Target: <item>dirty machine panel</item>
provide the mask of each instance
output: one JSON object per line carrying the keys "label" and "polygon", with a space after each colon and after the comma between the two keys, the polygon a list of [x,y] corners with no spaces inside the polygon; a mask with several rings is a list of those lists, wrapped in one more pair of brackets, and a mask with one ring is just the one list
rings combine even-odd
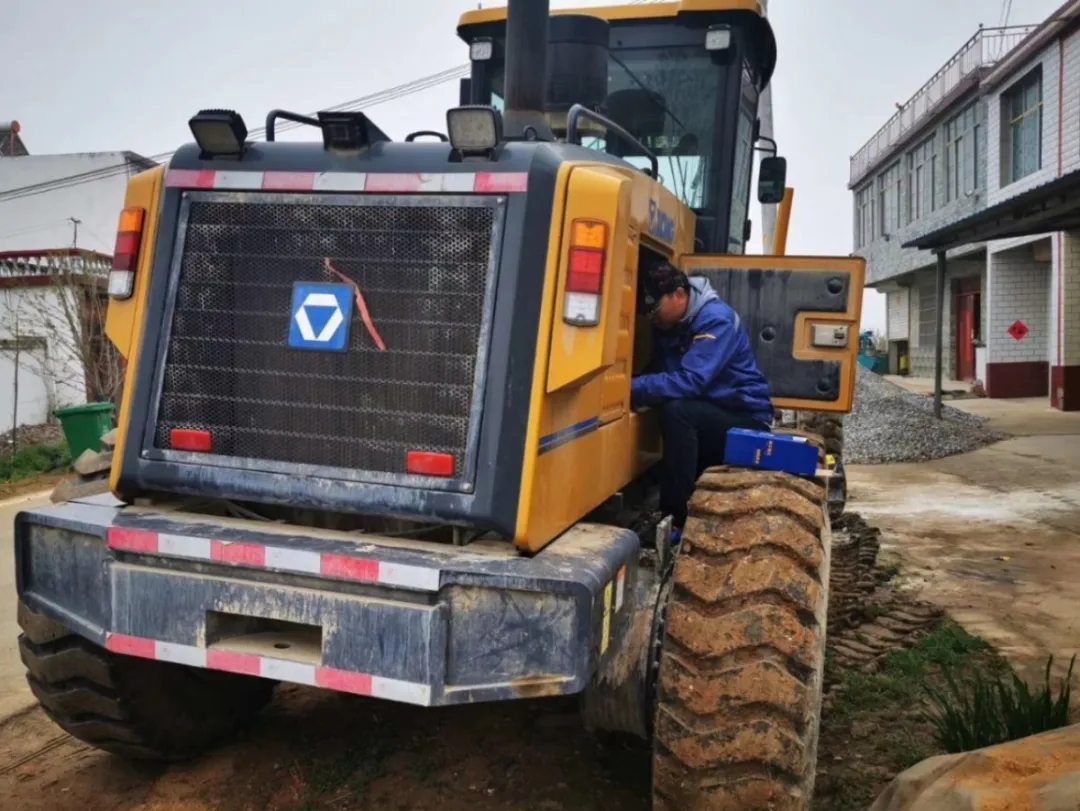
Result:
{"label": "dirty machine panel", "polygon": [[769,382],[776,408],[806,408],[823,411],[848,411],[852,400],[865,267],[864,259],[843,257],[711,256],[684,257],[683,268],[691,275],[707,277],[719,295],[735,309],[746,326],[758,361]]}

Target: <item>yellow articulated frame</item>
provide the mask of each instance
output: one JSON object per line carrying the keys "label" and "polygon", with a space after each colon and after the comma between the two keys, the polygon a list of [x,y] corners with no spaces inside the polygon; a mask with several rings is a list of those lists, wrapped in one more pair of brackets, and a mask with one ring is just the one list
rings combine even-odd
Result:
{"label": "yellow articulated frame", "polygon": [[[707,269],[764,270],[803,272],[829,271],[849,276],[847,308],[843,313],[819,312],[802,312],[795,318],[793,357],[802,360],[839,361],[841,365],[839,398],[833,402],[797,399],[774,398],[774,408],[841,413],[850,412],[853,399],[858,349],[858,331],[860,327],[866,262],[859,257],[724,255],[681,256],[680,264],[688,274]],[[813,347],[812,334],[814,325],[848,326],[848,346],[841,348]]]}
{"label": "yellow articulated frame", "polygon": [[110,488],[115,494],[118,485],[120,465],[127,439],[131,398],[139,364],[139,348],[142,342],[146,298],[150,280],[154,244],[157,231],[160,198],[164,180],[165,167],[158,167],[141,173],[130,179],[126,190],[125,207],[141,207],[145,212],[132,297],[125,300],[110,300],[106,316],[105,333],[126,362],[123,394],[118,421],[117,443],[114,452],[114,461],[110,476]]}

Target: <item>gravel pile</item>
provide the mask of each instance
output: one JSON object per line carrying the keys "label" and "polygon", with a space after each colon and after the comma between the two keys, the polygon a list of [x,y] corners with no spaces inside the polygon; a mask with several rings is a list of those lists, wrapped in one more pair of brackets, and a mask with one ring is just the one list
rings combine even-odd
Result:
{"label": "gravel pile", "polygon": [[906,391],[858,364],[853,409],[846,419],[844,427],[845,461],[851,464],[876,464],[926,461],[971,451],[1004,439],[1006,435],[986,429],[985,419],[943,404],[943,419],[939,421],[933,417],[933,399]]}

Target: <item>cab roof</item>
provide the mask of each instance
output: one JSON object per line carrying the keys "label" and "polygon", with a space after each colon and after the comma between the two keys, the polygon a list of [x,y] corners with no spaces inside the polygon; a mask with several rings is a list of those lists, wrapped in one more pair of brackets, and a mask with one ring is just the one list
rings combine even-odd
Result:
{"label": "cab roof", "polygon": [[[762,87],[769,82],[775,66],[777,52],[775,38],[770,25],[764,16],[760,0],[676,0],[669,2],[654,2],[578,8],[551,9],[551,16],[572,14],[598,17],[609,22],[625,22],[672,19],[682,15],[733,12],[749,17],[751,34],[757,45],[758,54],[761,61]],[[474,26],[505,22],[508,8],[502,6],[492,8],[467,11],[460,16],[458,27],[459,37],[468,42],[467,30]]]}

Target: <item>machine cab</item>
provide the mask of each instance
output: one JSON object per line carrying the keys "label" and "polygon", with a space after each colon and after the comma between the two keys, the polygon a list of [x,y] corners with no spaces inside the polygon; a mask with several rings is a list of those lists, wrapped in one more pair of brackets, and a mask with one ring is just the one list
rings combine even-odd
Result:
{"label": "machine cab", "polygon": [[[743,254],[746,249],[754,147],[757,137],[758,96],[771,76],[776,60],[775,40],[756,0],[684,0],[674,2],[553,11],[550,23],[546,97],[549,117],[565,115],[567,103],[590,98],[596,110],[619,125],[659,158],[659,180],[697,215],[696,253]],[[502,110],[505,72],[506,8],[467,12],[460,21],[458,35],[470,45],[471,77],[462,84],[462,103],[492,105]],[[622,140],[600,131],[583,136],[582,145],[620,157],[643,169],[650,162]],[[596,27],[607,40],[604,48],[590,48],[591,27],[581,24],[584,15],[607,23]],[[606,86],[581,87],[582,77],[606,77]],[[598,57],[607,60],[606,68],[582,63]]]}

